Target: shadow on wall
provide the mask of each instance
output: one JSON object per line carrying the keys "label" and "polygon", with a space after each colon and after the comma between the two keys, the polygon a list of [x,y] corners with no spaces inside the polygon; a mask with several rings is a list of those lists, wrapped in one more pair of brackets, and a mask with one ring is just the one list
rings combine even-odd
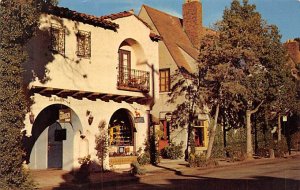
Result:
{"label": "shadow on wall", "polygon": [[25,163],[29,163],[30,159],[30,155],[32,151],[32,149],[35,143],[44,130],[52,124],[57,122],[59,115],[59,110],[57,107],[57,105],[52,105],[54,106],[49,106],[49,107],[41,111],[41,112],[34,122],[31,133],[32,133],[32,136],[31,137],[23,136],[23,144],[26,154],[24,160],[27,162]]}
{"label": "shadow on wall", "polygon": [[[51,49],[51,30],[50,26],[54,23],[63,29],[65,37],[72,34],[70,30],[66,28],[63,19],[54,16],[50,16],[49,20],[45,21],[47,27],[39,28],[36,32],[35,36],[30,40],[26,46],[26,48],[28,55],[28,60],[23,64],[24,72],[24,83],[26,87],[32,82],[37,80],[43,84],[45,84],[52,79],[49,76],[49,70],[47,67],[47,65],[55,60],[55,53]],[[83,78],[87,78],[87,74],[80,70],[76,69],[75,65],[78,65],[82,60],[81,58],[73,59],[67,57],[65,53],[64,55],[59,55],[64,57],[65,67],[67,69],[66,74],[76,72],[75,74],[82,76]],[[79,23],[74,21],[74,34],[78,29]],[[65,48],[66,51],[66,45]]]}

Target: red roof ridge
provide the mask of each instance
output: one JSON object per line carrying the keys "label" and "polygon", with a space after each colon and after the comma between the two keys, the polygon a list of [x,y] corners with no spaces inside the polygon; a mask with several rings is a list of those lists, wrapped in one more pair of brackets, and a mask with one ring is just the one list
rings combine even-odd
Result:
{"label": "red roof ridge", "polygon": [[67,8],[56,6],[50,5],[46,5],[48,6],[43,6],[42,11],[42,12],[60,17],[65,18],[72,20],[81,22],[92,25],[115,31],[119,28],[119,25],[104,18],[79,12],[71,10]]}
{"label": "red roof ridge", "polygon": [[119,18],[128,17],[134,15],[134,12],[133,14],[131,10],[129,11],[125,11],[117,13],[115,13],[107,15],[102,16],[99,18],[108,19],[115,20]]}

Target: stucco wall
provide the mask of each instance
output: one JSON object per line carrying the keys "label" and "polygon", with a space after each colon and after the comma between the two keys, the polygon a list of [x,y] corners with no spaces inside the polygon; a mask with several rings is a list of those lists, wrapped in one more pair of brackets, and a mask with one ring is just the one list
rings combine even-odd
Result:
{"label": "stucco wall", "polygon": [[[117,32],[49,15],[43,14],[40,20],[40,29],[37,34],[27,46],[29,53],[29,62],[24,63],[25,72],[24,77],[26,85],[30,88],[32,85],[36,86],[94,92],[141,97],[148,96],[158,98],[158,43],[151,40],[149,36],[150,32],[149,28],[134,16],[131,16],[114,20],[120,27]],[[145,139],[147,138],[148,122],[147,110],[150,110],[150,105],[142,105],[135,103],[130,104],[125,102],[118,103],[111,100],[107,102],[98,99],[93,101],[85,98],[79,99],[75,99],[71,97],[62,98],[55,95],[43,96],[36,93],[31,96],[33,103],[29,112],[26,116],[25,123],[26,136],[31,137],[34,124],[30,122],[30,115],[34,115],[35,119],[39,117],[43,110],[52,105],[56,104],[68,107],[72,110],[72,119],[71,124],[61,124],[67,131],[67,139],[63,141],[63,169],[70,170],[79,166],[78,162],[78,158],[90,154],[92,160],[97,161],[95,146],[95,136],[99,133],[98,126],[101,121],[106,121],[106,130],[113,114],[118,110],[122,108],[128,110],[134,118],[136,112],[140,112],[140,117],[144,117],[144,123],[135,123],[134,143],[136,150],[144,146]],[[118,50],[121,44],[125,40],[130,43],[122,48],[132,51],[132,68],[150,72],[150,91],[147,96],[141,92],[125,91],[117,89],[117,80],[119,60]],[[47,153],[48,143],[47,139],[48,133],[47,127],[39,136],[34,145],[30,154],[30,162],[29,166],[34,169],[47,169]],[[65,56],[58,54],[53,54],[49,51],[50,35],[50,27],[53,23],[64,27],[66,32],[65,39]],[[77,57],[76,53],[77,49],[76,32],[82,30],[91,32],[91,57],[87,59]],[[89,126],[87,112],[89,112],[94,118],[92,124]],[[109,169],[108,158],[105,161],[105,167]],[[83,134],[84,139],[79,136]]]}
{"label": "stucco wall", "polygon": [[[102,92],[114,94],[142,96],[140,92],[130,92],[117,89],[117,78],[118,72],[117,68],[119,63],[118,50],[122,42],[127,39],[131,39],[138,44],[131,47],[132,53],[132,68],[151,72],[152,64],[156,70],[158,67],[158,46],[157,42],[153,42],[149,37],[150,31],[143,23],[133,16],[118,19],[113,21],[121,26],[117,32],[90,25],[72,21],[62,18],[46,15],[42,15],[40,22],[40,30],[28,45],[30,61],[24,65],[26,70],[25,77],[25,81],[31,85],[43,86],[66,89],[77,90],[82,90],[94,92]],[[53,54],[49,51],[50,39],[50,28],[51,24],[56,24],[65,28],[65,56],[58,54]],[[76,55],[77,45],[76,34],[80,30],[91,32],[91,58],[81,58]],[[158,82],[158,77],[156,73],[154,82]],[[152,89],[152,78],[150,86]]]}
{"label": "stucco wall", "polygon": [[[144,117],[144,123],[135,123],[136,134],[134,134],[136,139],[134,143],[137,151],[141,147],[143,150],[146,137],[147,139],[148,129],[148,117],[147,113],[148,107],[143,105],[135,104],[108,102],[100,101],[102,100],[93,101],[86,99],[80,100],[69,97],[63,99],[55,96],[49,97],[42,96],[38,94],[34,94],[34,99],[36,103],[32,107],[32,112],[35,116],[35,118],[39,118],[39,113],[46,108],[54,104],[60,104],[69,107],[72,111],[72,125],[66,123],[61,126],[67,129],[67,140],[63,141],[63,169],[68,170],[79,166],[78,162],[78,158],[83,156],[87,153],[90,154],[93,160],[97,161],[95,146],[95,136],[99,133],[98,126],[102,120],[106,122],[106,130],[108,129],[108,125],[113,113],[122,108],[127,110],[134,116],[135,111],[139,112],[141,117]],[[49,135],[46,128],[35,143],[31,153],[29,166],[33,169],[47,169],[47,148],[48,144],[47,135]],[[29,137],[33,126],[29,121],[29,113],[26,116],[26,129]],[[91,125],[88,124],[88,118],[86,114],[87,110],[93,115],[94,119]],[[85,143],[79,136],[79,129],[85,136]],[[106,166],[108,169],[108,159],[106,159]],[[88,151],[85,147],[88,141]]]}

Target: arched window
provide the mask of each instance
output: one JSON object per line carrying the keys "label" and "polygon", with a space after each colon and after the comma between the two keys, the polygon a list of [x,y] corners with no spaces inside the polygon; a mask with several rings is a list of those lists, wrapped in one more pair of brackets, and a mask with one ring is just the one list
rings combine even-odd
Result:
{"label": "arched window", "polygon": [[120,109],[113,114],[109,123],[109,137],[110,155],[117,156],[133,155],[134,138],[133,137],[134,130],[133,120],[131,115],[129,111],[125,109]]}

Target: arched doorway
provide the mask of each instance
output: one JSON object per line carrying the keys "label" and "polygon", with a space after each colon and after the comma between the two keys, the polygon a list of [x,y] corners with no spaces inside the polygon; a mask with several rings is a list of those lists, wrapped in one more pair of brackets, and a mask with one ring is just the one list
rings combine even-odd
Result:
{"label": "arched doorway", "polygon": [[130,111],[126,109],[118,109],[112,116],[109,123],[109,155],[112,156],[131,156],[135,154],[134,134],[135,130],[133,119],[132,115]]}
{"label": "arched doorway", "polygon": [[[67,170],[71,170],[78,161],[79,160],[75,160],[76,154],[76,148],[78,145],[76,138],[76,134],[83,130],[81,122],[77,114],[69,107],[65,105],[59,104],[53,104],[43,109],[38,115],[34,121],[31,133],[33,135],[25,140],[24,144],[26,152],[26,160],[30,168],[35,169],[40,169],[55,168]],[[64,119],[58,115],[62,115],[64,113],[69,116]]]}

